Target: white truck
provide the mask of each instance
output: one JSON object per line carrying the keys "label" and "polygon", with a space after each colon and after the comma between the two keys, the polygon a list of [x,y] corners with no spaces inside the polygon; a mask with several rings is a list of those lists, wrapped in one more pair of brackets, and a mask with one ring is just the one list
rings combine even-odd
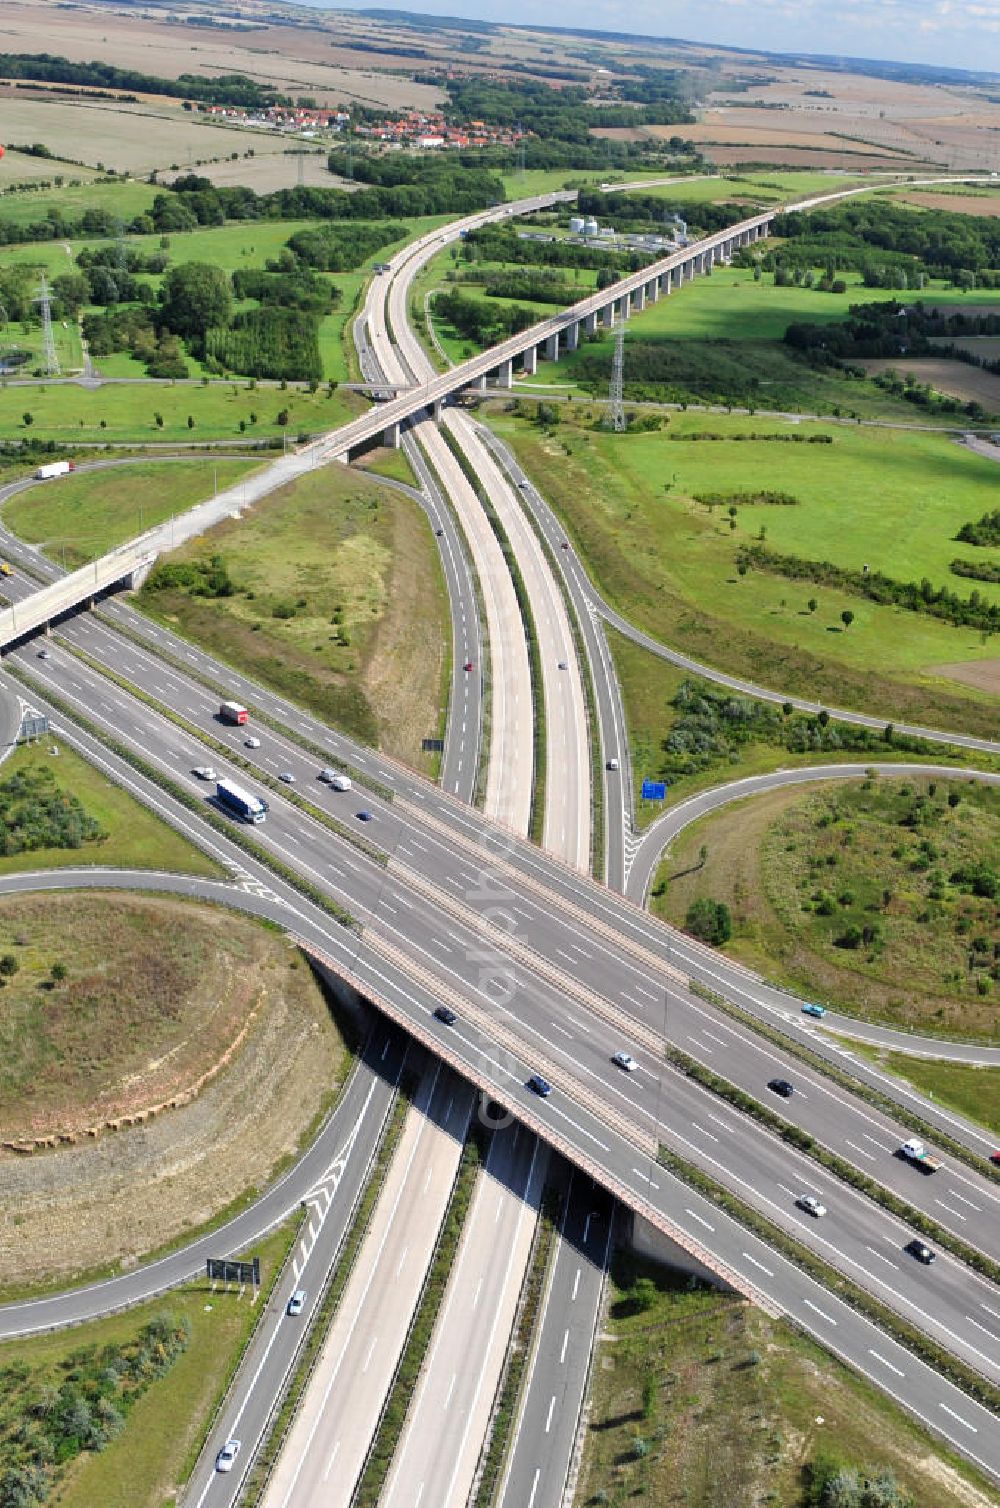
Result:
{"label": "white truck", "polygon": [[901,1145],[898,1155],[920,1169],[923,1174],[930,1174],[941,1168],[941,1161],[931,1155],[919,1139],[910,1139]]}
{"label": "white truck", "polygon": [[69,474],[75,470],[75,462],[65,460],[45,464],[39,467],[34,474],[35,480],[45,480]]}
{"label": "white truck", "polygon": [[319,779],[330,786],[334,791],[343,792],[352,790],[352,781],[348,776],[328,767],[320,771]]}

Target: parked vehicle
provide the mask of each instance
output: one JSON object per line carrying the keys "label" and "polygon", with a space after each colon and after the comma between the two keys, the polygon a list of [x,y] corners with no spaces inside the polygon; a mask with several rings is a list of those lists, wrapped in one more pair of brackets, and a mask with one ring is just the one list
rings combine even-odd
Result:
{"label": "parked vehicle", "polygon": [[264,821],[268,810],[268,805],[264,800],[251,794],[227,778],[217,782],[216,791],[217,799],[230,811],[242,820],[256,824]]}
{"label": "parked vehicle", "polygon": [[925,1174],[930,1174],[940,1169],[942,1165],[940,1160],[931,1155],[924,1146],[923,1142],[917,1139],[910,1139],[902,1144],[898,1151],[898,1155],[920,1169]]}
{"label": "parked vehicle", "polygon": [[228,700],[221,703],[219,716],[222,721],[233,725],[244,726],[248,720],[248,713],[247,709],[235,701]]}
{"label": "parked vehicle", "polygon": [[66,460],[44,464],[38,468],[34,474],[35,479],[40,480],[51,479],[71,473],[75,470],[75,462]]}
{"label": "parked vehicle", "polygon": [[802,1005],[802,1013],[815,1018],[823,1018],[826,1014],[826,1008],[821,1005],[814,1003],[807,1002]]}

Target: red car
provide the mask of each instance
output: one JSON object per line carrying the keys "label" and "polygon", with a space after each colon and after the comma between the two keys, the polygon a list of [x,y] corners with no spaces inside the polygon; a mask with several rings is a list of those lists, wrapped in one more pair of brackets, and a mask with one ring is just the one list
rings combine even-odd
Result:
{"label": "red car", "polygon": [[992,1153],[990,1158],[991,1162],[999,1166],[1000,1166],[1000,1150],[999,1150]]}
{"label": "red car", "polygon": [[464,665],[464,670],[467,672],[471,672],[474,668],[474,662],[471,660],[467,660]]}

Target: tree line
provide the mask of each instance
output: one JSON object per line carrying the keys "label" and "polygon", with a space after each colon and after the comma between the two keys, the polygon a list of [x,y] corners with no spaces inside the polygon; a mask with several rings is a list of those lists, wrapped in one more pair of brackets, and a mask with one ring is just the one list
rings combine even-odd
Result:
{"label": "tree line", "polygon": [[963,269],[977,274],[1000,269],[1000,221],[990,216],[977,217],[939,209],[930,209],[915,213],[912,208],[881,198],[860,199],[804,213],[794,212],[776,216],[771,232],[785,243],[775,255],[784,260],[801,260],[804,253],[812,257],[812,265],[823,265],[831,257],[838,268],[856,266],[859,252],[873,262],[894,256],[904,257],[912,267],[937,276],[951,277]]}
{"label": "tree line", "polygon": [[738,570],[756,568],[791,579],[806,580],[837,588],[879,603],[929,615],[956,626],[969,627],[987,634],[1000,632],[1000,605],[985,600],[974,590],[968,598],[962,598],[945,586],[935,587],[927,577],[918,582],[900,582],[879,571],[871,572],[856,571],[825,561],[814,561],[770,550],[758,542],[740,547],[737,553]]}
{"label": "tree line", "polygon": [[281,95],[271,87],[239,73],[212,77],[183,74],[176,78],[161,77],[99,61],[77,62],[52,54],[0,53],[0,76],[9,79],[27,79],[43,82],[66,83],[112,90],[125,90],[220,105],[252,109],[293,103],[290,97]]}

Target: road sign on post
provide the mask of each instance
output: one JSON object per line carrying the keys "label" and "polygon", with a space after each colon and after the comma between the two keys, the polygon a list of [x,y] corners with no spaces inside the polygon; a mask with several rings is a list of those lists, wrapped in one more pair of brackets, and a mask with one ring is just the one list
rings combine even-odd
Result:
{"label": "road sign on post", "polygon": [[212,1282],[236,1283],[243,1287],[251,1285],[255,1288],[260,1287],[260,1258],[255,1256],[249,1261],[229,1259],[207,1259],[206,1266],[208,1280]]}
{"label": "road sign on post", "polygon": [[643,799],[661,801],[665,799],[666,787],[666,783],[647,779],[643,779],[641,790],[641,795]]}
{"label": "road sign on post", "polygon": [[23,717],[18,737],[18,741],[28,741],[46,736],[48,732],[48,718],[42,714],[25,713]]}

